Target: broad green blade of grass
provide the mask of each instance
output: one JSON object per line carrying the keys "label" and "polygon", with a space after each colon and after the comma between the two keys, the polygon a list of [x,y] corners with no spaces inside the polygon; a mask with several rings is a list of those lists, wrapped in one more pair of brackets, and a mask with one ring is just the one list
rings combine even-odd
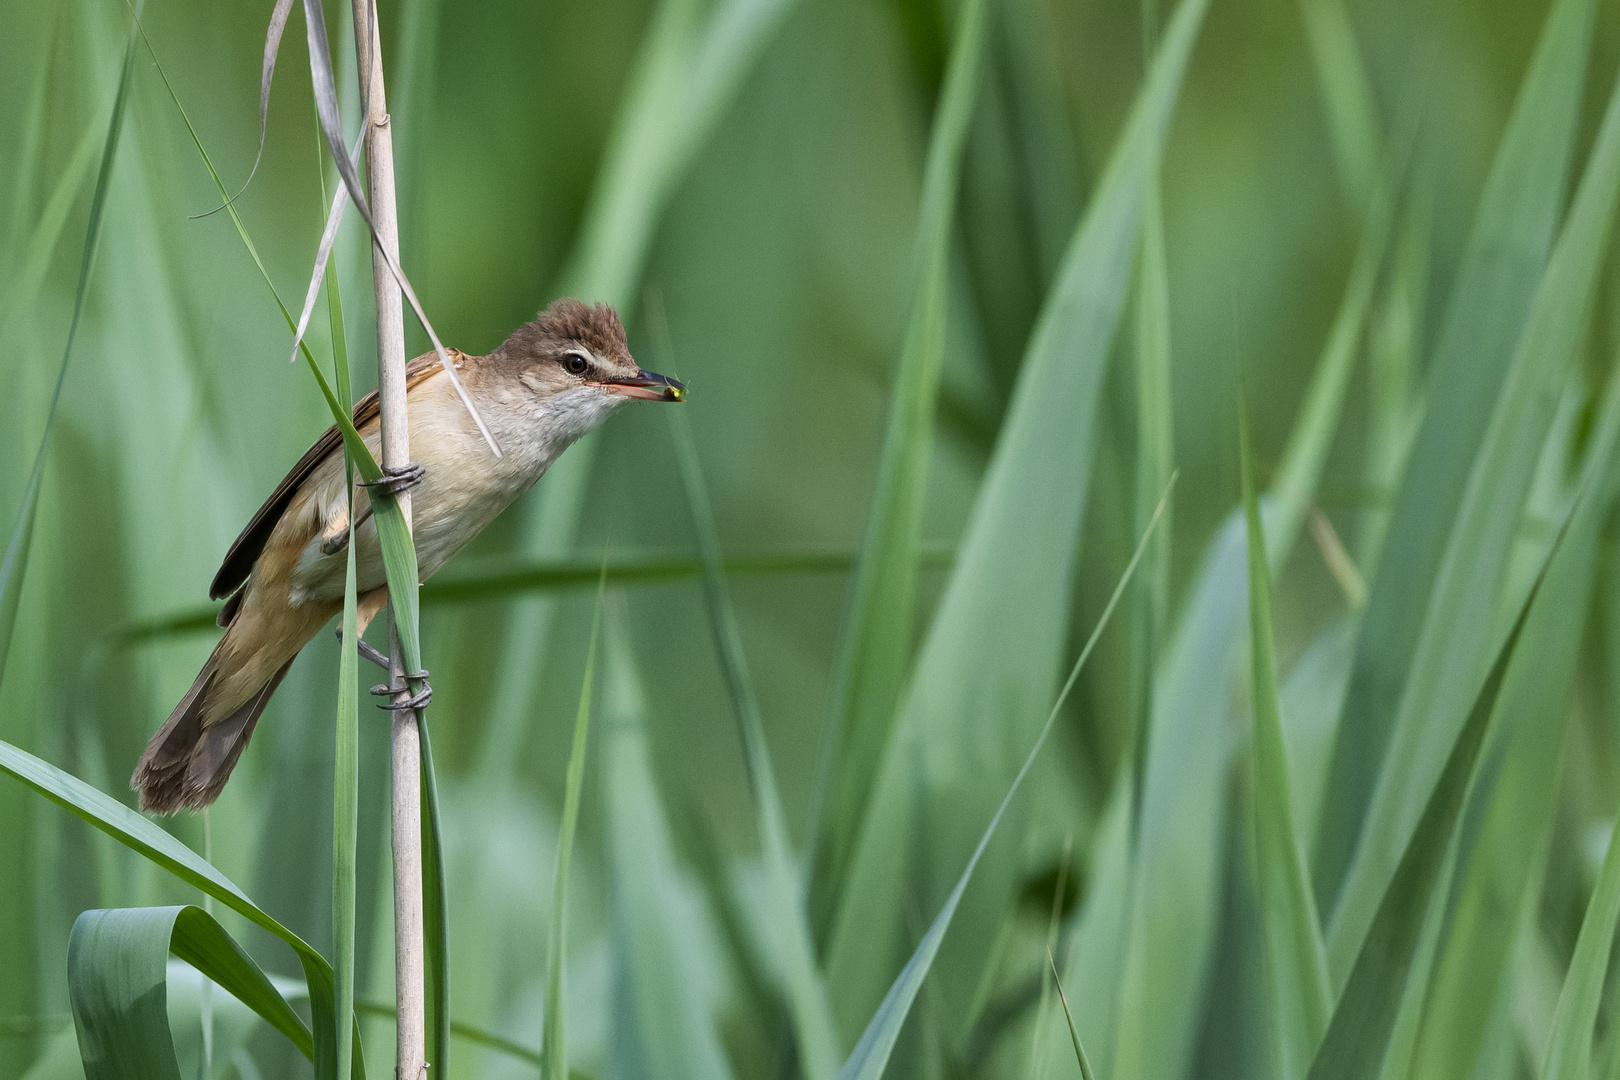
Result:
{"label": "broad green blade of grass", "polygon": [[1552,9],[1478,205],[1431,361],[1430,407],[1415,442],[1397,498],[1363,620],[1315,849],[1315,883],[1320,910],[1333,911],[1388,742],[1398,701],[1412,664],[1429,596],[1471,468],[1542,273],[1562,205],[1584,80],[1593,6],[1590,0],[1559,0]]}
{"label": "broad green blade of grass", "polygon": [[[234,883],[153,822],[73,776],[8,743],[0,742],[0,770],[190,885],[196,887],[292,947],[300,961],[308,987],[315,1032],[316,1080],[335,1079],[337,1038],[333,1022],[335,996],[333,971],[329,963],[312,947],[258,907]],[[363,1075],[357,1067],[354,1076]]]}
{"label": "broad green blade of grass", "polygon": [[1582,181],[1538,291],[1468,483],[1412,661],[1413,676],[1400,700],[1388,748],[1328,935],[1330,969],[1338,981],[1345,976],[1414,825],[1464,719],[1457,705],[1489,660],[1487,634],[1529,487],[1565,378],[1580,343],[1620,191],[1620,86],[1618,82]]}
{"label": "broad green blade of grass", "polygon": [[74,342],[83,312],[94,256],[104,214],[112,172],[128,98],[137,38],[132,28],[123,55],[120,79],[107,127],[80,260],[72,313],[42,433],[15,521],[0,561],[0,679],[3,679],[27,567],[28,556],[48,452]]}
{"label": "broad green blade of grass", "polygon": [[668,413],[683,484],[705,566],[705,598],[716,652],[737,726],[764,864],[768,913],[776,932],[769,936],[778,953],[766,967],[781,974],[781,991],[791,1016],[800,1065],[808,1080],[833,1080],[837,1072],[839,1052],[823,979],[816,965],[815,951],[784,811],[739,630],[721,567],[719,536],[686,410],[678,409]]}
{"label": "broad green blade of grass", "polygon": [[1545,853],[1555,821],[1560,753],[1598,551],[1600,529],[1613,497],[1612,457],[1620,434],[1620,379],[1611,377],[1598,424],[1586,447],[1582,483],[1593,491],[1577,511],[1560,553],[1549,570],[1541,604],[1532,612],[1501,691],[1500,720],[1487,737],[1462,819],[1462,842],[1447,915],[1448,924],[1427,995],[1411,1071],[1413,1077],[1464,1074],[1474,1067],[1487,1037],[1493,1004],[1507,980],[1523,908],[1534,901],[1545,856],[1527,857],[1526,850]]}
{"label": "broad green blade of grass", "polygon": [[[333,961],[335,981],[334,1017],[338,1027],[337,1080],[350,1080],[349,1066],[353,1026],[342,1023],[342,1018],[353,1015],[355,995],[357,846],[359,811],[359,750],[358,649],[356,543],[347,544],[340,645],[338,690],[334,734],[333,843]],[[352,399],[338,281],[334,273],[328,279],[328,300],[339,398],[346,409]],[[356,492],[354,461],[346,460],[346,484],[351,506]],[[268,43],[264,86],[267,91],[273,58]]]}
{"label": "broad green blade of grass", "polygon": [[708,928],[702,897],[677,867],[649,756],[645,698],[625,634],[610,610],[607,626],[608,673],[602,721],[606,808],[605,828],[613,907],[610,936],[615,964],[611,1026],[610,1073],[658,1080],[725,1080],[733,1075],[715,1026],[719,973],[702,947]]}
{"label": "broad green blade of grass", "polygon": [[842,885],[874,777],[891,730],[913,643],[919,545],[945,340],[949,258],[963,150],[977,98],[986,37],[987,0],[969,0],[957,14],[956,34],[931,133],[914,243],[915,276],[909,320],[891,391],[876,484],[835,664],[818,787],[823,789],[812,849],[811,909],[823,936]]}
{"label": "broad green blade of grass", "polygon": [[1029,751],[1007,789],[946,900],[882,1000],[838,1074],[838,1080],[880,1080],[912,1006],[936,958],[968,886],[997,829],[1045,743],[1062,708],[1145,553],[1171,492],[1167,485],[1131,560],[1073,665]]}
{"label": "broad green blade of grass", "polygon": [[[863,1027],[889,985],[902,947],[901,897],[910,894],[934,908],[952,891],[950,871],[968,860],[967,840],[992,811],[1039,725],[1059,670],[1077,542],[1089,476],[1096,405],[1139,238],[1145,175],[1163,143],[1180,80],[1207,7],[1205,0],[1183,0],[1093,201],[1077,231],[1030,341],[1009,412],[969,522],[960,555],[926,638],[867,807],[829,941],[827,976],[840,1032],[847,1040]],[[998,848],[987,862],[966,913],[971,929],[959,938],[960,956],[945,953],[938,986],[947,1013],[966,1008],[978,980],[983,948],[1002,918],[1015,870],[1016,852]],[[904,881],[907,865],[931,866],[934,877],[915,890]]]}
{"label": "broad green blade of grass", "polygon": [[598,593],[577,710],[565,784],[564,808],[558,842],[554,879],[546,997],[541,1041],[544,1055],[542,1074],[545,1080],[565,1080],[568,1074],[564,1017],[568,931],[568,889],[571,876],[571,865],[584,781],[584,769],[588,740],[596,656],[606,579],[605,569],[599,579]]}
{"label": "broad green blade of grass", "polygon": [[789,10],[794,0],[721,0],[706,12],[693,0],[661,0],[644,39],[583,217],[580,241],[563,279],[564,293],[626,306],[634,299],[660,218],[670,198]]}
{"label": "broad green blade of grass", "polygon": [[[307,1026],[259,967],[205,911],[193,906],[85,911],[75,923],[68,953],[68,982],[86,1080],[182,1080],[166,1008],[170,953],[186,961],[260,1015],[312,1060],[315,1042]],[[363,1067],[356,1067],[353,1075],[364,1076]]]}
{"label": "broad green blade of grass", "polygon": [[[580,227],[580,238],[559,284],[560,294],[612,304],[626,317],[636,297],[653,240],[667,204],[795,0],[720,0],[703,22],[692,0],[660,0],[631,74]],[[518,758],[517,748],[530,722],[542,666],[533,659],[546,655],[554,611],[552,602],[538,599],[521,604],[513,617],[492,700],[494,704],[477,768],[482,776],[503,777]],[[586,436],[550,468],[543,484],[521,507],[516,549],[533,558],[566,557],[578,529],[598,441]]]}
{"label": "broad green blade of grass", "polygon": [[423,914],[425,957],[427,966],[427,1052],[437,1055],[431,1059],[449,1075],[451,1006],[449,940],[449,885],[445,869],[446,849],[437,775],[428,725],[423,710],[417,711],[420,750],[422,831],[423,835]]}
{"label": "broad green blade of grass", "polygon": [[[1219,906],[1228,745],[1220,724],[1210,722],[1211,702],[1225,702],[1231,689],[1247,603],[1246,549],[1242,516],[1234,512],[1213,537],[1157,671],[1144,747],[1134,860],[1113,1063],[1116,1075],[1131,1080],[1180,1075],[1192,1050]],[[1374,187],[1357,253],[1336,315],[1282,455],[1265,507],[1268,563],[1279,569],[1292,549],[1319,482],[1338,425],[1378,276],[1391,238],[1402,153]]]}
{"label": "broad green blade of grass", "polygon": [[1379,166],[1379,148],[1382,144],[1376,106],[1358,42],[1344,0],[1300,0],[1300,8],[1312,59],[1327,116],[1327,125],[1341,186],[1357,210],[1364,210],[1371,198]]}
{"label": "broad green blade of grass", "polygon": [[1559,544],[1558,540],[1524,601],[1472,703],[1466,722],[1449,754],[1439,782],[1435,784],[1369,928],[1310,1069],[1307,1080],[1374,1080],[1383,1064],[1421,932],[1442,874],[1481,746],[1495,711],[1505,674]]}
{"label": "broad green blade of grass", "polygon": [[1294,828],[1289,776],[1278,697],[1270,576],[1256,489],[1247,408],[1243,403],[1240,415],[1240,469],[1247,534],[1251,643],[1253,724],[1252,737],[1253,830],[1257,852],[1260,919],[1278,1076],[1286,1080],[1304,1076],[1325,1029],[1331,1003],[1321,931],[1303,857]]}

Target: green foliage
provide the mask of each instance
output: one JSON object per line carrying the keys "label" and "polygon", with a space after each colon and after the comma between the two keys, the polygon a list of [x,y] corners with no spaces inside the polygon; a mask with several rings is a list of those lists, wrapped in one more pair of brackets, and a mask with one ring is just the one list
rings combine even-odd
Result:
{"label": "green foliage", "polygon": [[1253,713],[1252,768],[1253,829],[1257,851],[1258,889],[1270,1006],[1269,1020],[1275,1038],[1278,1075],[1287,1079],[1305,1074],[1328,1022],[1330,994],[1319,920],[1293,821],[1290,785],[1278,695],[1270,574],[1255,482],[1247,405],[1240,410],[1240,463],[1248,558]]}
{"label": "green foliage", "polygon": [[[989,0],[842,6],[775,0],[622,0],[544,5],[406,0],[381,6],[402,207],[400,263],[444,342],[481,353],[560,292],[617,305],[637,361],[690,383],[686,406],[627,405],[417,595],[413,549],[391,500],[377,502],[409,663],[434,669],[433,739],[423,743],[432,1077],[1088,1080],[1620,1077],[1612,946],[1620,916],[1619,553],[1612,542],[1620,429],[1611,239],[1620,179],[1614,0],[1449,4]],[[341,424],[355,481],[378,472],[346,417],[371,376],[370,240],[355,214],[338,228],[294,358],[286,359],[334,185],[300,34],[286,38],[257,158],[265,12],[179,0],[134,11],[122,3],[15,5],[0,54],[0,894],[0,1077],[73,1077],[354,1077],[390,1069],[393,969],[384,715],[362,703],[352,560],[338,645],[329,628],[304,649],[207,821],[137,815],[122,779],[213,643],[206,578],[246,517],[324,425]],[[326,120],[360,104],[347,10],[326,4]]]}

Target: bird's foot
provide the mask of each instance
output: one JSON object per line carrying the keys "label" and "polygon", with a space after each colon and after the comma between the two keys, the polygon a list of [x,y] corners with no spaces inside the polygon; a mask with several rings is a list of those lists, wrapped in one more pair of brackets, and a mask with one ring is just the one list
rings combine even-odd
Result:
{"label": "bird's foot", "polygon": [[[432,699],[433,692],[427,677],[429,673],[425,670],[406,677],[410,679],[420,679],[423,688],[417,693],[397,702],[384,702],[379,704],[378,708],[391,711],[415,710],[426,707]],[[392,681],[387,684],[379,684],[371,688],[371,693],[376,696],[387,697],[400,693],[408,689],[408,685],[399,685]]]}
{"label": "bird's foot", "polygon": [[364,481],[360,485],[369,488],[381,488],[396,497],[420,483],[426,475],[425,467],[415,462],[410,462],[403,466],[391,467],[383,467],[381,477],[374,481]]}
{"label": "bird's foot", "polygon": [[[359,656],[368,660],[387,671],[391,666],[389,657],[361,638],[356,640],[356,649]],[[340,625],[335,632],[341,646],[343,638],[343,631]]]}

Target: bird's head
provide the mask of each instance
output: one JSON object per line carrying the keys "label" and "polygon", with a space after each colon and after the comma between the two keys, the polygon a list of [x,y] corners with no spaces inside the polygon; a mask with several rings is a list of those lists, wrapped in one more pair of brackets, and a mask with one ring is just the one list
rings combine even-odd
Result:
{"label": "bird's head", "polygon": [[591,412],[604,411],[630,399],[678,402],[684,400],[686,386],[676,380],[641,369],[629,352],[624,328],[615,310],[606,304],[589,305],[568,297],[555,301],[533,321],[513,332],[499,350],[527,391],[554,406],[576,407]]}

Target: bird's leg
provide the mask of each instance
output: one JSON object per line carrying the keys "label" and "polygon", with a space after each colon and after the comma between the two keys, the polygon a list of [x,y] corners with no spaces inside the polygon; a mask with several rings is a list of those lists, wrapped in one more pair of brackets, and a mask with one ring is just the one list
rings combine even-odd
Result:
{"label": "bird's leg", "polygon": [[385,489],[390,495],[397,496],[420,483],[425,476],[426,468],[415,462],[410,462],[403,466],[391,467],[386,466],[382,468],[383,475],[376,481],[363,481],[361,487]]}
{"label": "bird's leg", "polygon": [[[407,679],[420,679],[423,688],[415,694],[399,702],[384,702],[379,704],[378,708],[391,711],[398,711],[419,709],[427,706],[433,697],[432,687],[428,681],[428,673],[425,669],[416,673],[407,675]],[[371,694],[382,697],[388,697],[408,689],[408,685],[397,685],[391,679],[390,683],[374,685],[371,689]]]}
{"label": "bird's leg", "polygon": [[[323,555],[329,556],[342,552],[347,545],[352,530],[347,521],[346,505],[334,512],[322,534],[320,548]],[[363,525],[372,515],[373,507],[368,504],[359,515],[354,528]]]}
{"label": "bird's leg", "polygon": [[342,551],[348,543],[350,533],[349,520],[349,502],[346,491],[341,500],[334,504],[328,516],[320,537],[320,549],[323,555],[330,556]]}
{"label": "bird's leg", "polygon": [[[356,649],[359,656],[372,662],[386,671],[390,668],[390,661],[388,656],[368,643],[362,638],[356,638]],[[336,635],[341,645],[343,638],[343,631],[341,625],[336,628]]]}

